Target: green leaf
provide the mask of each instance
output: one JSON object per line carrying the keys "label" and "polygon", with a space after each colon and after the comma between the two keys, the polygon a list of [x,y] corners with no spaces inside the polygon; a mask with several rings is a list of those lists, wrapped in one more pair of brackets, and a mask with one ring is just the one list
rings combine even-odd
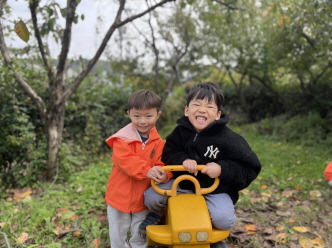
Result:
{"label": "green leaf", "polygon": [[66,18],[64,17],[66,17],[67,8],[61,8],[60,10],[62,17]]}
{"label": "green leaf", "polygon": [[30,34],[27,28],[25,23],[21,20],[15,24],[14,29],[16,33],[23,41],[28,42]]}

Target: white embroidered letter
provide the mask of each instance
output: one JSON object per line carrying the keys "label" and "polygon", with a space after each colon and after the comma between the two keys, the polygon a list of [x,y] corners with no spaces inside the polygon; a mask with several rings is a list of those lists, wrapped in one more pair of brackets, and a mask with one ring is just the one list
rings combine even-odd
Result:
{"label": "white embroidered letter", "polygon": [[[208,146],[207,149],[206,153],[204,155],[206,158],[207,154],[209,158],[211,158],[213,155],[214,160],[219,152],[219,150],[217,146],[214,150],[212,144],[211,146]],[[209,152],[210,152],[209,156],[208,154]]]}

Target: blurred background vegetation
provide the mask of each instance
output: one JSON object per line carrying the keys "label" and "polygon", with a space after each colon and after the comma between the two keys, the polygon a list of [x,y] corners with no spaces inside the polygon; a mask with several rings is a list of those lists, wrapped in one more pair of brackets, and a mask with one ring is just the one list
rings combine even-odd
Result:
{"label": "blurred background vegetation", "polygon": [[[294,1],[290,0],[276,1],[238,0],[228,4],[217,1],[188,1],[178,1],[167,8],[168,15],[156,11],[143,20],[145,27],[130,25],[117,34],[112,44],[114,50],[106,52],[107,59],[99,61],[90,72],[81,85],[67,102],[62,142],[60,148],[56,178],[59,182],[68,180],[70,175],[87,167],[90,162],[111,153],[104,140],[129,122],[126,113],[126,101],[131,93],[142,88],[153,90],[163,98],[162,116],[158,123],[158,129],[164,137],[170,132],[183,112],[186,94],[191,87],[198,82],[213,81],[220,85],[226,100],[223,112],[230,114],[230,126],[252,124],[251,132],[269,136],[273,140],[282,140],[308,146],[323,145],[330,150],[332,146],[332,55],[331,24],[332,2],[327,0]],[[30,186],[39,180],[46,167],[46,141],[37,108],[17,83],[12,73],[3,64],[0,60],[0,189]],[[34,42],[29,42],[24,49],[9,48],[16,67],[24,68],[19,72],[41,97],[48,98],[47,74]],[[84,58],[72,58],[68,64],[67,78],[69,82],[87,64]],[[50,11],[41,19],[47,23],[53,18]],[[7,6],[3,18],[9,20],[11,9]],[[56,32],[55,28],[49,24],[49,33]],[[13,26],[7,25],[8,33],[13,32]],[[53,59],[51,64],[56,65],[57,60]],[[25,20],[29,28],[31,21]],[[54,6],[44,5],[51,10]]]}

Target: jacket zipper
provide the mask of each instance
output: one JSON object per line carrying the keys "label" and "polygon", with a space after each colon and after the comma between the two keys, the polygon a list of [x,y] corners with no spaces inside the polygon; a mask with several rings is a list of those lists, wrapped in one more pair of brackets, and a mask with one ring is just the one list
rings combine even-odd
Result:
{"label": "jacket zipper", "polygon": [[[132,207],[136,204],[133,203],[135,203],[137,199],[137,195],[136,188],[137,190],[136,182],[134,182],[135,186],[134,185],[133,200],[131,203]],[[145,147],[145,143],[142,142],[142,151],[144,151]],[[132,213],[133,213],[133,211],[129,211]]]}
{"label": "jacket zipper", "polygon": [[[196,133],[194,138],[193,141],[193,147],[195,151],[195,145],[194,144],[198,135],[198,133]],[[199,159],[199,158],[196,152],[195,153],[196,163]]]}

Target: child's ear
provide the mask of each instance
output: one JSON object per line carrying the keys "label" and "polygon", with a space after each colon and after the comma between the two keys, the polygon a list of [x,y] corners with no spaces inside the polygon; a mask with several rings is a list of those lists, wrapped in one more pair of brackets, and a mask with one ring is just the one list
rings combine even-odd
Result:
{"label": "child's ear", "polygon": [[218,111],[216,118],[216,120],[219,120],[222,113],[221,111]]}
{"label": "child's ear", "polygon": [[187,116],[188,116],[188,106],[185,106],[184,111],[184,115]]}
{"label": "child's ear", "polygon": [[160,110],[157,114],[157,119],[159,119],[159,118],[162,113]]}

